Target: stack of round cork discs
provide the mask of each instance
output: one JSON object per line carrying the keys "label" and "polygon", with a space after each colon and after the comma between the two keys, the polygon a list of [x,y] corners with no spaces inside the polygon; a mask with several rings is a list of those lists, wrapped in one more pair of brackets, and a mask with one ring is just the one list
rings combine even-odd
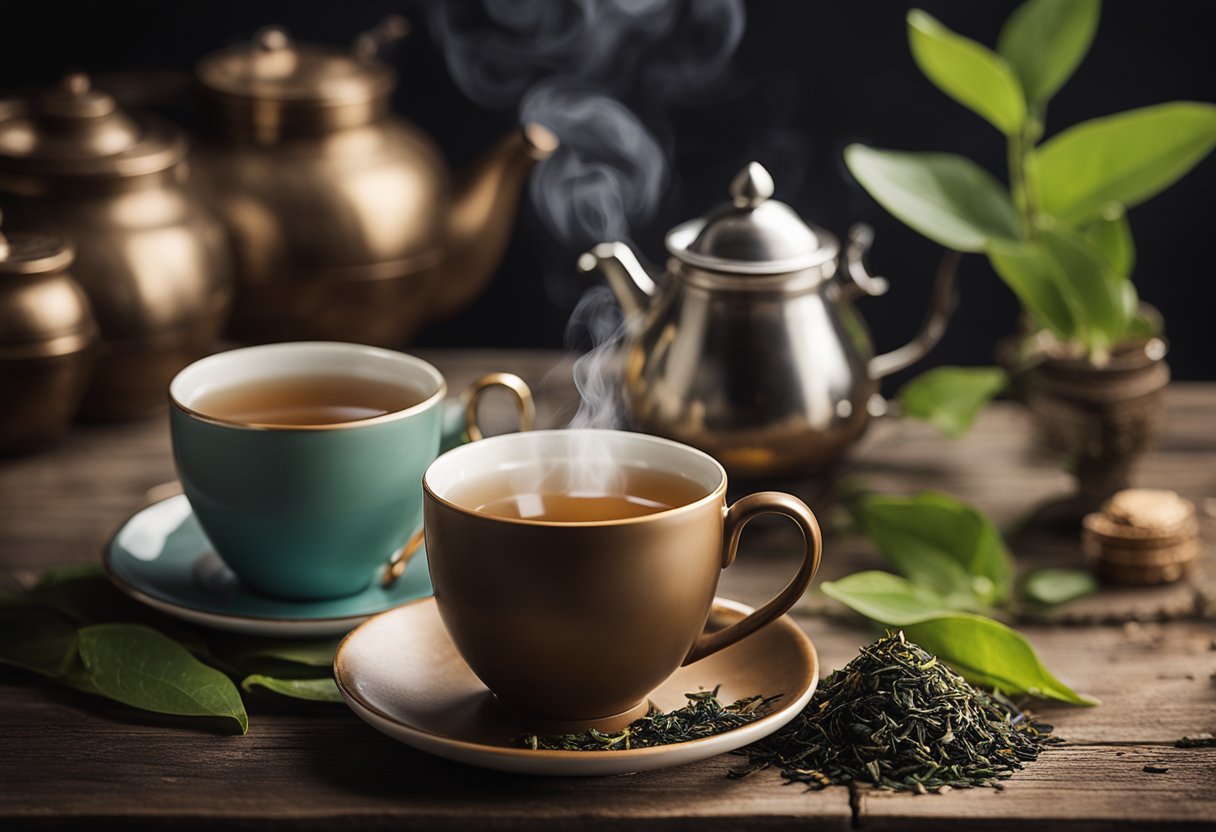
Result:
{"label": "stack of round cork discs", "polygon": [[1199,527],[1193,503],[1168,490],[1130,489],[1115,494],[1100,511],[1087,515],[1083,522],[1083,546],[1100,577],[1107,582],[1129,585],[1147,585],[1174,582],[1189,571],[1199,552]]}

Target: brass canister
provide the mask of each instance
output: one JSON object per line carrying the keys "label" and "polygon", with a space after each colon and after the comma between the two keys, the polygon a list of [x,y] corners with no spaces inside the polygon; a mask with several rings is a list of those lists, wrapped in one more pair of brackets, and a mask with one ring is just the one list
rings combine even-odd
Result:
{"label": "brass canister", "polygon": [[57,439],[66,429],[78,408],[90,377],[98,333],[87,296],[67,270],[74,258],[70,244],[54,237],[22,232],[0,233],[0,453],[10,454],[34,450]]}
{"label": "brass canister", "polygon": [[207,352],[224,322],[232,296],[229,257],[222,229],[187,186],[186,143],[182,131],[160,120],[121,112],[112,96],[92,88],[87,76],[75,73],[58,86],[31,99],[0,102],[0,204],[10,228],[50,233],[70,241],[76,247],[75,275],[89,297],[101,335],[96,366],[81,414],[92,419],[122,419],[151,415],[165,406],[168,382],[179,369]]}

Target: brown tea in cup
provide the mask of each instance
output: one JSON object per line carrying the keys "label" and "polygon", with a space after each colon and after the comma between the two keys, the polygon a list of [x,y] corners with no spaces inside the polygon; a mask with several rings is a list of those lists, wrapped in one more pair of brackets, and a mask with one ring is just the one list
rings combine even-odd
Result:
{"label": "brown tea in cup", "polygon": [[615,471],[610,485],[571,491],[560,482],[561,477],[552,473],[527,490],[517,490],[510,477],[491,475],[469,483],[455,493],[454,500],[481,512],[498,517],[554,523],[592,522],[645,516],[694,502],[707,494],[706,488],[691,480],[668,472],[633,466],[622,466]]}
{"label": "brown tea in cup", "polygon": [[428,396],[405,385],[352,375],[301,375],[267,379],[221,387],[198,397],[193,406],[199,413],[223,420],[256,426],[297,426],[337,424],[364,420],[404,410],[419,404]]}

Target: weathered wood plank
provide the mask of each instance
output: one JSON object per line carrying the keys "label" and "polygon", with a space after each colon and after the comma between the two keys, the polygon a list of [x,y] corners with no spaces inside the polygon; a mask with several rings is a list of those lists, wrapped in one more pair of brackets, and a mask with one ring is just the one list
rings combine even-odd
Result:
{"label": "weathered wood plank", "polygon": [[[1216,749],[1177,749],[1153,746],[1076,748],[1064,746],[1051,749],[1036,762],[1007,782],[999,794],[987,789],[956,790],[947,794],[922,797],[859,789],[860,828],[868,830],[896,830],[900,832],[964,830],[1067,830],[1081,832],[1137,828],[1157,830],[1211,829],[1216,821]],[[1153,774],[1142,771],[1145,765],[1169,768],[1166,774]]]}
{"label": "weathered wood plank", "polygon": [[[163,825],[211,829],[219,819],[232,827],[437,829],[555,827],[610,829],[845,829],[853,818],[845,788],[810,794],[765,771],[739,783],[723,778],[732,758],[628,777],[587,780],[517,778],[469,769],[416,753],[377,734],[340,708],[283,708],[255,702],[248,737],[219,736],[48,685],[15,671],[0,671],[0,828]],[[1208,676],[1216,670],[1215,629],[1205,621],[1181,621],[1132,627],[1022,627],[1049,666],[1073,686],[1104,699],[1097,709],[1042,706],[1041,713],[1068,741],[1011,781],[1003,794],[982,790],[936,797],[859,793],[857,820],[866,828],[1050,828],[1066,822],[1078,828],[1202,826],[1216,819],[1216,751],[1175,749],[1165,744],[1185,734],[1216,730],[1216,692]],[[102,539],[158,485],[174,478],[163,419],[141,424],[81,427],[49,454],[0,462],[0,581],[26,581],[51,564],[94,560]],[[1032,453],[1022,415],[1011,405],[986,410],[969,436],[952,444],[921,424],[894,421],[877,424],[856,451],[854,468],[874,487],[899,492],[937,487],[976,502],[1003,524],[1012,522],[1045,496],[1069,491],[1068,476]],[[1195,499],[1216,494],[1216,385],[1172,386],[1164,437],[1139,471],[1140,483],[1174,488]],[[428,352],[447,377],[453,395],[480,373],[494,368],[518,372],[538,391],[542,425],[561,425],[574,410],[568,363],[554,353]],[[778,519],[749,526],[737,564],[724,574],[721,593],[756,605],[772,594],[795,567],[796,532]],[[874,633],[854,618],[820,615],[828,602],[809,595],[798,608],[798,619],[816,641],[824,672],[845,664]],[[825,516],[827,547],[823,575],[830,578],[883,564],[862,540],[846,536]],[[1022,560],[1051,562],[1073,551],[1068,540],[1018,553]],[[511,425],[510,405],[498,398],[485,404],[486,425],[496,431]],[[793,490],[809,498],[821,489],[814,483],[792,483]],[[1149,762],[1171,768],[1165,776],[1142,773]]]}

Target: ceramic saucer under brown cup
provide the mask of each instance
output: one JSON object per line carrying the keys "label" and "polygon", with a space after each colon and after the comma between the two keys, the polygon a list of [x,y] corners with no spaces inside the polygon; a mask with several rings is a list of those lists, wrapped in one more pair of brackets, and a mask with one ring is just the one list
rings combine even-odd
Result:
{"label": "ceramic saucer under brown cup", "polygon": [[[750,495],[726,507],[726,470],[708,454],[675,442],[642,434],[603,430],[562,430],[498,436],[448,452],[431,464],[424,476],[424,520],[431,578],[441,619],[462,657],[502,705],[533,720],[546,733],[594,726],[610,731],[645,713],[648,695],[674,672],[752,634],[785,613],[804,593],[818,568],[823,546],[815,515],[797,497],[772,491]],[[786,515],[802,529],[805,543],[801,566],[791,582],[764,606],[723,630],[704,632],[722,570],[733,562],[742,529],[750,519],[765,512]]]}

